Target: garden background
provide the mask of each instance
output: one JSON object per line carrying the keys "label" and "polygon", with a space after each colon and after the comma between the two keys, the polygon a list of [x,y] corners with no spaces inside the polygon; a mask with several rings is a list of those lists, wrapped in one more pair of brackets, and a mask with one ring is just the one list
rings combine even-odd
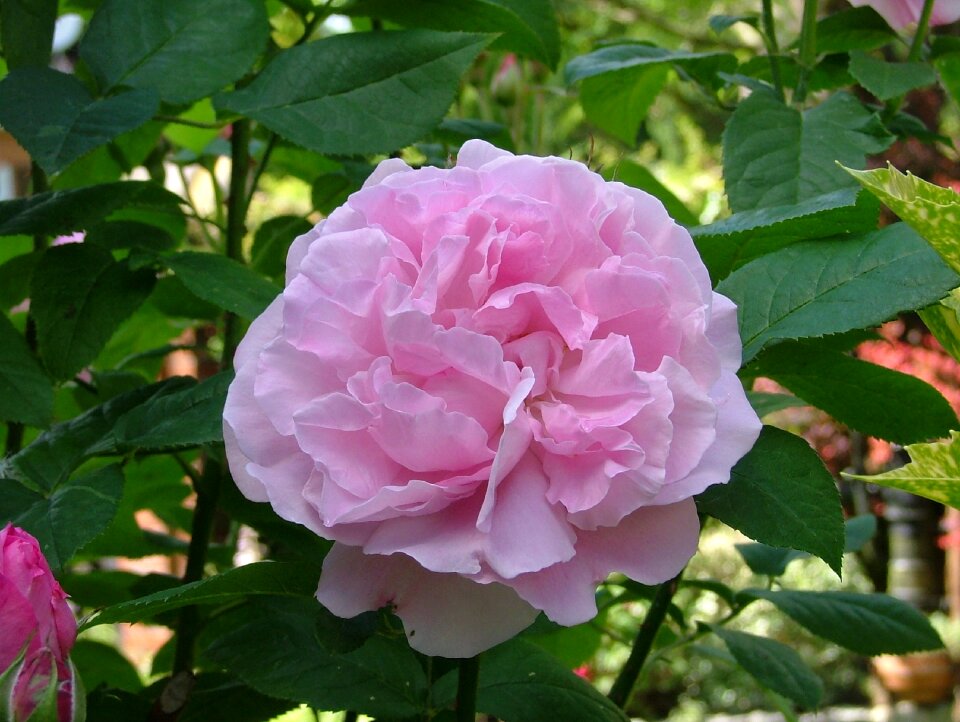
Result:
{"label": "garden background", "polygon": [[[645,719],[700,720],[711,714],[773,709],[789,720],[806,710],[890,700],[874,678],[870,657],[960,647],[960,518],[943,507],[960,503],[956,413],[960,405],[960,260],[960,166],[954,142],[960,132],[960,24],[938,23],[933,2],[916,3],[917,20],[905,25],[841,0],[609,0],[354,0],[137,0],[3,0],[0,9],[0,421],[0,518],[34,534],[82,624],[71,658],[83,682],[87,720],[354,720],[462,720],[457,662],[412,651],[388,610],[342,621],[312,597],[330,543],[240,495],[225,468],[221,417],[236,348],[248,324],[281,292],[287,248],[358,189],[381,159],[448,168],[465,140],[480,138],[514,153],[577,159],[605,177],[653,193],[692,235],[717,290],[738,302],[745,359],[740,376],[766,428],[727,484],[697,497],[703,525],[699,551],[678,580],[649,587],[615,574],[598,589],[598,617],[568,629],[541,617],[525,633],[481,655],[477,710],[508,722]],[[947,683],[920,700],[949,706],[953,676],[949,652],[921,656]]]}

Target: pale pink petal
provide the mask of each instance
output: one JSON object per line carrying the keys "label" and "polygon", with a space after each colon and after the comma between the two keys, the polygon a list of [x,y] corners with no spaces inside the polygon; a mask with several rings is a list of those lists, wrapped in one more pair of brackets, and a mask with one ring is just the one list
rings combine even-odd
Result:
{"label": "pale pink petal", "polygon": [[731,469],[753,446],[763,426],[746,398],[740,381],[734,373],[725,372],[711,391],[711,395],[717,407],[716,440],[703,455],[699,464],[685,477],[664,486],[656,498],[655,503],[666,504],[701,493],[710,485],[729,481]]}
{"label": "pale pink petal", "polygon": [[597,583],[616,570],[643,584],[659,584],[677,575],[697,550],[699,535],[699,522],[695,504],[691,498],[671,505],[641,508],[625,518],[615,527],[598,528],[595,532],[579,532],[575,557],[568,562],[537,573],[519,576],[508,583],[534,607],[541,609],[554,621],[569,626],[587,621],[597,613],[593,595]]}
{"label": "pale pink petal", "polygon": [[404,629],[411,647],[427,655],[454,658],[470,657],[514,636],[532,623],[538,612],[508,587],[497,584],[480,584],[456,574],[437,574],[425,570],[408,557],[401,554],[386,556],[364,554],[354,547],[336,544],[325,559],[317,594],[319,602],[340,617],[351,617],[392,603],[395,613],[404,621]]}
{"label": "pale pink petal", "polygon": [[498,148],[485,141],[477,139],[472,139],[464,143],[461,147],[457,155],[457,165],[463,167],[478,169],[498,158],[513,156],[509,152]]}

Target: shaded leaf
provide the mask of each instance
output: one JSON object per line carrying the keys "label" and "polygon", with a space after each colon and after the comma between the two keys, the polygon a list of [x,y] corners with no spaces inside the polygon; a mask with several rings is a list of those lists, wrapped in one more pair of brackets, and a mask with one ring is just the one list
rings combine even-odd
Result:
{"label": "shaded leaf", "polygon": [[83,628],[118,622],[135,622],[142,621],[163,612],[190,605],[223,604],[252,595],[280,595],[311,598],[315,592],[320,570],[318,565],[298,563],[264,561],[234,568],[213,577],[167,589],[136,599],[103,609],[84,623]]}
{"label": "shaded leaf", "polygon": [[[374,716],[397,719],[422,714],[426,703],[426,678],[415,656],[401,636],[387,637],[377,633],[351,652],[335,653],[323,644],[321,621],[332,616],[313,599],[265,599],[251,603],[244,619],[238,620],[234,629],[216,639],[204,655],[232,672],[253,688],[265,693],[308,704],[318,710],[350,709]],[[339,620],[340,625],[350,625],[349,620]],[[249,654],[251,649],[257,649],[256,655]]]}
{"label": "shaded leaf", "polygon": [[791,647],[771,639],[711,625],[711,630],[721,638],[738,663],[761,684],[791,700],[802,708],[811,709],[818,707],[823,696],[824,688],[820,679]]}
{"label": "shaded leaf", "polygon": [[163,261],[177,276],[190,291],[200,298],[247,319],[254,320],[273,300],[282,290],[265,278],[234,260],[217,254],[187,251],[164,257]]}
{"label": "shaded leaf", "polygon": [[[494,716],[504,722],[580,722],[584,720],[625,722],[628,718],[621,710],[586,681],[576,675],[547,652],[527,640],[516,638],[484,652],[481,658],[477,700],[478,710]],[[456,692],[456,672],[450,672],[434,684],[433,699],[439,706],[453,705]]]}
{"label": "shaded leaf", "polygon": [[925,616],[906,603],[884,594],[867,594],[837,591],[824,592],[783,590],[747,589],[739,594],[744,599],[763,599],[769,601],[811,632],[857,653],[870,656],[880,654],[901,654],[943,648],[943,643]]}
{"label": "shaded leaf", "polygon": [[53,385],[31,352],[25,340],[4,314],[0,314],[0,419],[22,423],[38,427],[46,427],[50,422],[53,412]]}
{"label": "shaded leaf", "polygon": [[56,379],[68,378],[96,357],[121,323],[137,309],[149,295],[154,282],[154,273],[149,270],[131,271],[127,264],[115,261],[109,251],[87,244],[72,243],[48,249],[35,268],[31,284],[31,311],[37,323],[37,337],[40,354],[45,366]]}
{"label": "shaded leaf", "polygon": [[788,408],[802,406],[807,406],[806,402],[789,394],[753,392],[747,391],[747,398],[759,417],[762,418],[767,415]]}
{"label": "shaded leaf", "polygon": [[[182,228],[184,221],[179,197],[154,182],[125,181],[66,190],[47,192],[29,197],[0,202],[0,236],[22,234],[60,235],[85,229],[103,220],[117,220],[138,212],[150,212],[156,216],[165,218],[168,223],[177,223]],[[143,222],[153,223],[153,216],[147,216]],[[176,238],[180,238],[180,231],[172,234]]]}
{"label": "shaded leaf", "polygon": [[835,482],[819,457],[802,438],[766,425],[752,450],[733,467],[730,483],[713,485],[697,497],[698,508],[757,541],[771,546],[791,548],[817,555],[840,575],[844,540],[842,508]]}
{"label": "shaded leaf", "polygon": [[863,7],[847,8],[831,13],[817,23],[816,38],[817,54],[843,53],[852,50],[873,50],[897,39],[897,35],[877,12],[867,5]]}
{"label": "shaded leaf", "polygon": [[290,245],[295,237],[308,232],[314,226],[300,216],[284,215],[272,218],[263,223],[257,230],[254,237],[251,255],[251,267],[256,271],[272,278],[282,278],[284,272],[286,255]]}
{"label": "shaded leaf", "polygon": [[451,31],[467,31],[500,34],[491,47],[513,51],[542,62],[551,68],[555,67],[560,55],[560,40],[555,10],[550,0],[463,0],[453,3],[442,0],[412,0],[400,3],[390,0],[360,0],[344,8],[350,15],[365,15],[395,22],[406,27],[419,27]]}
{"label": "shaded leaf", "polygon": [[55,25],[58,9],[58,0],[4,0],[0,5],[0,41],[7,66],[12,69],[24,67],[45,67],[49,65]]}
{"label": "shaded leaf", "polygon": [[156,89],[164,101],[175,104],[186,104],[218,90],[243,75],[266,46],[269,26],[263,3],[256,0],[205,0],[201,3],[190,0],[105,0],[95,14],[80,46],[80,55],[105,91],[124,86]]}
{"label": "shaded leaf", "polygon": [[346,155],[389,152],[420,139],[440,122],[454,97],[461,76],[492,37],[473,33],[449,33],[422,30],[358,33],[330,37],[295,47],[278,54],[247,87],[214,98],[216,108],[253,118],[281,136],[316,152]]}
{"label": "shaded leaf", "polygon": [[756,574],[776,577],[784,574],[789,563],[795,560],[809,557],[807,553],[791,549],[771,546],[759,543],[735,544],[735,547],[743,558],[750,570]]}
{"label": "shaded leaf", "polygon": [[222,372],[199,383],[173,393],[153,397],[122,415],[116,422],[110,432],[87,450],[90,454],[109,453],[123,453],[135,449],[151,450],[174,449],[222,441],[222,415],[228,387],[233,378],[232,372]]}
{"label": "shaded leaf", "polygon": [[60,569],[72,558],[75,553],[103,531],[115,515],[123,487],[123,475],[119,465],[111,465],[71,480],[59,486],[48,496],[30,490],[13,480],[0,480],[3,490],[0,496],[0,519],[5,523],[9,521],[31,533],[39,542],[44,555],[53,568]]}
{"label": "shaded leaf", "polygon": [[94,99],[77,77],[46,68],[23,68],[12,72],[0,81],[0,123],[31,155],[34,161],[49,174],[59,172],[77,158],[150,120],[160,103],[153,89],[130,90],[106,98]]}
{"label": "shaded leaf", "polygon": [[877,529],[877,518],[872,514],[864,514],[849,518],[845,522],[845,553],[855,552],[861,549],[875,536]]}
{"label": "shaded leaf", "polygon": [[850,53],[849,71],[863,87],[880,100],[889,100],[905,94],[911,90],[933,84],[938,80],[934,71],[927,63],[912,62],[893,63],[870,55],[862,51],[855,51]]}
{"label": "shaded leaf", "polygon": [[935,388],[916,377],[857,359],[839,351],[808,343],[783,343],[766,350],[759,357],[754,368],[761,375],[770,377],[810,404],[825,411],[844,424],[865,434],[901,444],[927,440],[943,436],[959,424],[949,403]]}
{"label": "shaded leaf", "polygon": [[50,490],[61,484],[78,465],[89,456],[88,449],[102,438],[113,426],[117,419],[130,409],[157,394],[171,393],[183,387],[183,378],[175,378],[170,380],[142,387],[116,397],[69,420],[55,425],[35,439],[32,443],[13,456],[0,461],[0,477],[14,478],[23,482],[36,490]]}
{"label": "shaded leaf", "polygon": [[755,260],[735,271],[717,286],[717,290],[737,303],[745,364],[757,355],[763,347],[785,340],[815,337],[879,325],[902,311],[921,308],[935,302],[960,283],[960,277],[943,263],[922,239],[904,224],[893,224],[875,232],[849,239],[811,241],[798,243]]}

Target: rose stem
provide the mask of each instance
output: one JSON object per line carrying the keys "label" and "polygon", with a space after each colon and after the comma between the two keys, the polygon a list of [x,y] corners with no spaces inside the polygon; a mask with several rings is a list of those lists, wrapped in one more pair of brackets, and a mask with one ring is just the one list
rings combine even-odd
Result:
{"label": "rose stem", "polygon": [[479,675],[479,655],[466,659],[462,659],[459,664],[457,697],[456,716],[456,722],[475,722],[476,714],[477,690]]}
{"label": "rose stem", "polygon": [[635,640],[630,655],[616,679],[608,695],[609,699],[622,709],[626,707],[644,664],[650,652],[657,632],[665,618],[673,596],[677,589],[682,572],[677,576],[659,586]]}
{"label": "rose stem", "polygon": [[[186,567],[182,581],[186,584],[202,578],[221,485],[228,472],[225,465],[206,454],[203,472],[195,489],[197,495]],[[225,247],[227,257],[242,263],[242,243],[245,231],[246,189],[249,161],[250,121],[243,119],[233,123],[231,137],[231,172],[227,202],[227,229]],[[178,621],[173,669],[174,673],[191,670],[193,666],[194,649],[199,620],[196,606],[183,607]],[[242,333],[239,319],[228,311],[224,316],[224,343],[220,366],[224,371],[232,368],[234,354]]]}
{"label": "rose stem", "polygon": [[763,35],[770,64],[771,76],[778,98],[782,102],[784,97],[779,58],[779,51],[772,8],[772,0],[762,0],[762,19]]}
{"label": "rose stem", "polygon": [[801,105],[806,99],[809,74],[812,70],[816,60],[816,24],[818,9],[818,0],[805,0],[804,4],[800,42],[799,75],[793,99],[797,105]]}

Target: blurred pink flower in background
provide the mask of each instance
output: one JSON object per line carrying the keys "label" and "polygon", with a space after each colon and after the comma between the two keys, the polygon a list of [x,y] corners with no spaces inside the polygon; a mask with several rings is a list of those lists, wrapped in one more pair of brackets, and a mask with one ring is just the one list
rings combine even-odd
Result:
{"label": "blurred pink flower in background", "polygon": [[347,617],[390,604],[401,618],[412,647],[429,654],[465,658],[507,639],[531,623],[540,609],[563,626],[584,622],[596,615],[595,585],[614,570],[649,585],[675,577],[697,548],[699,525],[693,495],[729,479],[730,468],[753,446],[761,427],[736,375],[742,355],[734,303],[712,292],[708,274],[688,234],[653,196],[622,184],[606,182],[577,161],[513,155],[481,141],[469,141],[452,169],[412,169],[398,159],[383,161],[360,191],[289,249],[286,291],[253,324],[235,356],[237,375],[226,400],[224,432],[231,469],[238,486],[251,499],[270,502],[278,514],[337,542],[325,560],[317,597],[334,613]]}
{"label": "blurred pink flower in background", "polygon": [[[924,4],[924,0],[849,0],[853,6],[870,6],[880,14],[893,28],[900,30],[910,25],[918,23]],[[935,0],[930,20],[930,26],[950,24],[960,19],[960,0]]]}
{"label": "blurred pink flower in background", "polygon": [[0,700],[0,717],[18,722],[27,719],[54,687],[60,722],[69,722],[74,719],[77,707],[82,701],[77,698],[78,687],[68,657],[76,637],[77,625],[63,590],[53,576],[36,539],[23,530],[9,524],[0,531],[0,673],[13,672],[4,690],[5,698]]}

